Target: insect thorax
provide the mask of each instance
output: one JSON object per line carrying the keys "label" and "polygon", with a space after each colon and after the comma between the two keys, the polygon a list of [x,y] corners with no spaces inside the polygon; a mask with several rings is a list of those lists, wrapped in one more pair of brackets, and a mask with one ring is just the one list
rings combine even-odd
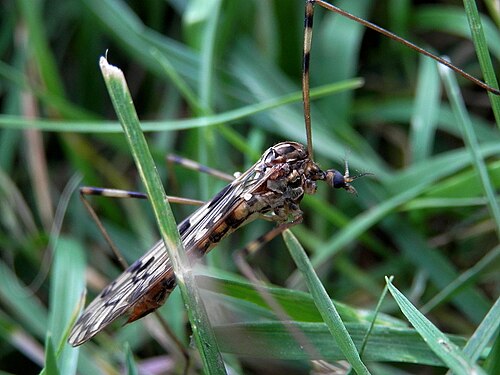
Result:
{"label": "insect thorax", "polygon": [[298,219],[302,213],[299,206],[304,194],[314,194],[316,190],[316,180],[325,180],[325,173],[310,159],[306,149],[303,145],[295,142],[282,142],[266,150],[255,166],[255,170],[267,176],[265,183],[248,198],[248,203],[261,213],[274,212],[273,219],[279,222]]}

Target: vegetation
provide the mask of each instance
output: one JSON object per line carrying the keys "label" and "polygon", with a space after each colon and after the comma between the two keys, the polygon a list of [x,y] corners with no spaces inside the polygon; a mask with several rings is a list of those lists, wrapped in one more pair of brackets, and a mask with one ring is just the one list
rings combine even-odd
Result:
{"label": "vegetation", "polygon": [[[141,191],[145,190],[99,69],[98,59],[107,52],[107,60],[124,72],[147,142],[168,194],[207,200],[226,184],[215,178],[165,163],[165,154],[175,153],[229,173],[247,170],[266,148],[282,140],[305,141],[300,88],[303,27],[303,2],[299,0],[251,1],[152,1],[88,0],[69,2],[6,1],[2,14],[0,80],[0,186],[2,255],[0,261],[0,369],[5,373],[89,374],[148,373],[183,373],[189,357],[190,373],[200,373],[207,358],[200,359],[179,291],[157,313],[168,323],[168,330],[156,316],[122,327],[114,325],[77,350],[66,344],[67,335],[83,303],[82,294],[87,287],[87,303],[122,270],[79,200],[76,187],[86,185]],[[466,81],[439,72],[433,62],[353,22],[316,7],[311,68],[314,159],[324,167],[342,169],[346,157],[352,173],[369,172],[375,174],[356,181],[357,196],[320,186],[316,195],[303,198],[304,222],[248,258],[251,267],[268,280],[264,296],[237,270],[231,254],[272,228],[272,223],[257,221],[232,234],[196,268],[197,284],[227,369],[239,373],[307,373],[322,366],[347,366],[346,357],[360,374],[367,368],[371,373],[443,373],[447,367],[458,373],[499,373],[499,270],[500,100]],[[458,1],[387,1],[351,0],[335,4],[445,56],[475,77],[494,76],[495,69],[478,63],[467,20],[475,13]],[[160,237],[149,202],[92,198],[92,205],[128,263],[138,258]],[[497,71],[500,58],[500,17],[489,0],[480,11],[486,39]],[[194,208],[173,205],[177,222],[188,215]],[[351,339],[361,353],[359,363]],[[280,309],[268,304],[269,295]]]}

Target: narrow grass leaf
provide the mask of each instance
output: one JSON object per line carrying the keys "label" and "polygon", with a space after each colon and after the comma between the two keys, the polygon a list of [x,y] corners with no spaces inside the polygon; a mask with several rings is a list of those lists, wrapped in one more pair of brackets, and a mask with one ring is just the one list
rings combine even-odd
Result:
{"label": "narrow grass leaf", "polygon": [[128,375],[138,375],[138,371],[130,345],[127,342],[125,345],[125,355],[126,355],[125,359],[127,372]]}
{"label": "narrow grass leaf", "polygon": [[[241,107],[236,109],[213,115],[181,120],[147,121],[141,124],[141,128],[146,132],[157,131],[168,131],[183,130],[216,125],[232,123],[274,108],[301,101],[302,97],[302,92],[293,92],[288,94],[254,104]],[[123,130],[120,124],[116,122],[104,121],[67,121],[39,119],[27,119],[21,116],[5,115],[0,115],[0,125],[2,128],[23,129],[36,129],[44,131],[58,132],[91,133],[121,133]],[[363,82],[360,78],[316,87],[311,90],[311,99],[316,99],[346,90],[352,90],[361,86]],[[164,64],[165,60],[159,60]]]}
{"label": "narrow grass leaf", "polygon": [[[464,0],[465,13],[466,13],[474,44],[480,65],[487,84],[494,88],[498,89],[498,82],[488,49],[485,33],[484,33],[481,20],[479,14],[475,0]],[[500,97],[491,93],[488,93],[492,107],[492,108],[498,127],[500,127]]]}
{"label": "narrow grass leaf", "polygon": [[484,350],[490,343],[495,334],[498,335],[500,323],[500,298],[498,298],[481,323],[477,328],[463,349],[463,352],[470,357],[472,361],[477,361],[480,357]]}
{"label": "narrow grass leaf", "polygon": [[78,359],[78,351],[66,344],[67,337],[67,333],[76,306],[78,306],[84,291],[85,269],[85,260],[84,251],[79,243],[65,238],[59,238],[54,253],[54,264],[51,275],[50,304],[48,333],[51,338],[51,342],[55,345],[57,350],[56,354],[58,359],[58,367],[63,374],[70,374],[75,373]]}
{"label": "narrow grass leaf", "polygon": [[455,344],[411,304],[411,302],[396,288],[393,285],[387,277],[386,282],[391,293],[403,313],[429,346],[434,353],[453,371],[458,374],[464,375],[473,373],[478,374],[485,374],[485,372],[465,355],[456,344]]}
{"label": "narrow grass leaf", "polygon": [[[265,293],[277,301],[284,310],[293,320],[311,322],[323,322],[322,318],[318,311],[311,294],[298,290],[280,287],[270,286],[260,286],[260,288],[265,290]],[[266,309],[270,309],[260,293],[255,288],[254,284],[248,282],[231,280],[199,275],[197,279],[201,289],[214,292],[232,299],[232,304],[243,303],[245,307],[250,303]],[[367,323],[375,320],[375,324],[399,327],[405,327],[407,323],[383,313],[375,314],[373,311],[364,309],[357,309],[337,301],[333,301],[336,309],[344,322],[359,323]]]}
{"label": "narrow grass leaf", "polygon": [[57,359],[55,353],[53,344],[50,335],[48,335],[45,342],[45,366],[43,370],[42,368],[41,375],[59,375],[60,372],[57,366]]}
{"label": "narrow grass leaf", "polygon": [[476,280],[489,268],[495,267],[497,265],[500,258],[500,246],[497,246],[490,251],[472,267],[461,274],[449,284],[441,290],[420,309],[421,312],[425,314],[427,313],[439,305],[449,300],[456,294],[463,290],[470,285]]}
{"label": "narrow grass leaf", "polygon": [[[363,339],[360,349],[360,356],[363,356],[363,354],[369,339],[372,331],[373,331],[376,321],[376,319],[386,295],[387,295],[388,290],[387,285],[382,292],[380,296],[375,309],[375,313],[368,329],[364,338]],[[389,279],[389,280],[393,281],[393,279],[392,275]]]}
{"label": "narrow grass leaf", "polygon": [[[287,325],[292,326],[304,333],[311,344],[318,351],[319,359],[334,361],[345,360],[345,356],[336,341],[332,339],[330,332],[325,323],[287,322],[251,322],[246,323],[215,326],[217,336],[221,338],[221,349],[227,353],[267,359],[310,360],[309,353],[305,352],[303,347],[290,336]],[[365,361],[371,361],[406,363],[437,366],[444,366],[443,361],[435,355],[416,330],[407,328],[384,327],[376,325],[373,330],[363,357]],[[356,346],[360,346],[369,326],[365,324],[346,323],[346,327]],[[449,340],[455,345],[465,346],[465,338],[450,335]]]}
{"label": "narrow grass leaf", "polygon": [[498,374],[500,371],[500,335],[497,334],[496,338],[493,344],[492,348],[485,361],[484,366],[488,374]]}
{"label": "narrow grass leaf", "polygon": [[441,94],[440,83],[436,66],[436,62],[421,55],[420,60],[420,68],[417,87],[417,94],[413,113],[411,121],[411,127],[410,140],[412,152],[412,162],[418,162],[427,159],[432,154],[433,142],[437,125],[438,113],[440,98]]}
{"label": "narrow grass leaf", "polygon": [[318,277],[313,268],[304,250],[300,244],[290,231],[286,230],[283,234],[284,240],[296,265],[304,277],[309,290],[317,307],[333,338],[339,346],[346,358],[358,374],[369,374],[368,370],[361,359],[355,345],[346,328],[340,316]]}
{"label": "narrow grass leaf", "polygon": [[43,338],[45,334],[47,326],[47,312],[39,300],[34,296],[30,290],[20,283],[18,278],[4,262],[0,262],[0,299],[2,303],[20,325],[27,331],[38,338]]}
{"label": "narrow grass leaf", "polygon": [[212,374],[225,374],[225,370],[215,337],[197,287],[187,256],[184,251],[177,229],[173,215],[166,199],[166,195],[164,191],[146,142],[144,135],[141,130],[138,118],[125,79],[121,70],[108,64],[105,58],[101,57],[100,64],[102,73],[116,112],[122,125],[133,156],[150,200],[167,250],[185,303],[196,343],[206,372]]}
{"label": "narrow grass leaf", "polygon": [[[496,201],[496,197],[493,185],[488,173],[484,160],[480,152],[480,146],[474,131],[474,128],[469,117],[458,87],[456,80],[450,70],[440,66],[440,72],[444,80],[446,90],[454,111],[458,125],[461,129],[467,148],[471,155],[471,159],[483,186],[484,191],[488,201],[488,205],[494,222],[498,238],[500,239],[500,208]],[[498,117],[500,123],[500,107]]]}

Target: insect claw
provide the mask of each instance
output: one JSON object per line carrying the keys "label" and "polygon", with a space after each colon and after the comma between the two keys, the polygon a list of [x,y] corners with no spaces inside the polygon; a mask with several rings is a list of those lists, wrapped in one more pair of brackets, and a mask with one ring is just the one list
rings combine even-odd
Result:
{"label": "insect claw", "polygon": [[356,196],[358,195],[357,192],[357,190],[352,186],[347,183],[344,188],[347,192]]}

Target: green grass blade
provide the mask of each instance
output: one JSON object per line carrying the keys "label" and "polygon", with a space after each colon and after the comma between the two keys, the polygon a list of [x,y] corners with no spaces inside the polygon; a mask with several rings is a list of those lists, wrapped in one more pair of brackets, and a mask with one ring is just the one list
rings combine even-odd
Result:
{"label": "green grass blade", "polygon": [[420,59],[420,66],[419,79],[417,87],[417,95],[414,110],[411,121],[411,135],[412,161],[417,162],[422,161],[428,158],[432,155],[433,142],[437,125],[439,104],[440,104],[441,88],[435,61],[422,56]]}
{"label": "green grass blade", "polygon": [[193,331],[194,337],[206,372],[212,374],[225,374],[225,370],[215,337],[202,301],[196,286],[195,281],[188,258],[184,251],[173,215],[166,199],[166,195],[164,191],[146,142],[144,135],[141,130],[138,118],[122,72],[117,68],[108,64],[106,59],[102,57],[100,61],[101,70],[116,112],[123,127],[138,169],[150,200],[177,279],[178,286],[181,290]]}
{"label": "green grass blade", "polygon": [[45,368],[41,371],[41,375],[57,375],[61,374],[57,366],[57,360],[55,352],[53,343],[50,335],[48,335],[45,342]]}
{"label": "green grass blade", "polygon": [[[485,34],[483,30],[482,24],[476,4],[474,0],[464,0],[464,6],[475,47],[479,62],[487,84],[494,88],[498,89],[498,82],[488,49]],[[491,102],[492,108],[498,126],[500,129],[500,96],[488,93]]]}
{"label": "green grass blade", "polygon": [[21,322],[24,329],[28,331],[34,336],[39,338],[43,338],[45,334],[47,325],[47,313],[39,299],[33,297],[32,292],[22,284],[20,284],[19,280],[11,270],[4,262],[0,262],[0,298],[7,311],[11,311],[16,317],[16,320]]}
{"label": "green grass blade", "polygon": [[496,374],[499,372],[500,368],[500,335],[497,335],[496,339],[493,344],[490,354],[486,358],[484,366],[486,370],[487,370],[489,374]]}
{"label": "green grass blade", "polygon": [[[258,316],[263,318],[271,316],[274,320],[275,315],[261,295],[252,283],[202,276],[198,276],[197,279],[202,279],[198,283],[202,289],[216,293],[227,300],[231,300],[233,305],[238,305],[241,310],[246,309],[251,304],[256,306],[263,314]],[[278,302],[288,316],[294,320],[298,321],[315,322],[324,322],[311,295],[299,290],[260,285],[260,289],[264,289],[265,293]],[[406,327],[406,323],[400,320],[383,313],[375,314],[373,311],[364,309],[357,309],[337,301],[333,301],[336,309],[344,322],[357,323],[368,323],[375,320],[376,324],[398,327],[402,328]]]}
{"label": "green grass blade", "polygon": [[290,231],[286,230],[283,234],[283,237],[292,257],[303,276],[312,295],[315,303],[332,336],[355,371],[359,374],[369,374],[368,370],[361,359],[355,345],[346,328],[340,316],[313,268],[304,250],[300,244]]}
{"label": "green grass blade", "polygon": [[[377,317],[383,302],[384,301],[388,291],[387,285],[382,292],[379,298],[377,303],[372,321],[370,322],[370,326],[365,335],[362,342],[360,349],[360,355],[363,356],[364,352],[365,349],[371,334],[375,326]],[[393,278],[392,276],[388,279],[392,282]]]}
{"label": "green grass blade", "polygon": [[[246,323],[232,324],[215,327],[217,336],[221,338],[221,347],[224,352],[257,358],[299,360],[310,360],[309,355],[289,334],[289,325],[304,333],[309,341],[319,352],[320,359],[332,361],[345,360],[345,356],[340,349],[337,343],[332,339],[330,332],[325,323],[295,322],[250,322]],[[444,366],[443,361],[435,355],[428,345],[414,329],[389,327],[375,325],[365,350],[364,357],[365,361],[395,362],[437,366]],[[361,343],[369,326],[369,324],[360,324],[345,323],[349,333],[358,347]],[[461,346],[465,345],[465,339],[450,335],[447,339],[455,345]]]}
{"label": "green grass blade", "polygon": [[[468,115],[456,81],[450,70],[441,67],[439,68],[444,80],[446,90],[454,111],[458,125],[462,132],[464,140],[471,155],[471,159],[481,182],[488,201],[488,205],[494,221],[498,238],[500,239],[500,208],[496,201],[495,190],[483,158],[479,150],[480,146],[471,121]],[[500,120],[500,111],[499,118]]]}
{"label": "green grass blade", "polygon": [[[146,121],[141,124],[141,128],[146,132],[151,132],[183,130],[216,125],[232,123],[263,112],[289,104],[302,101],[302,93],[298,91],[259,103],[245,106],[236,109],[213,115],[181,120]],[[93,133],[121,133],[122,129],[119,123],[107,121],[74,121],[68,120],[64,121],[56,120],[39,119],[33,120],[18,116],[6,115],[0,115],[0,126],[7,129],[36,129],[44,131],[58,132]],[[311,99],[317,99],[347,90],[352,90],[360,87],[364,82],[360,79],[353,79],[347,81],[334,83],[316,87],[311,90]],[[196,104],[195,98],[190,98],[190,105]],[[162,58],[158,60],[163,64],[167,64],[165,59]],[[179,85],[184,84],[174,81]],[[164,69],[168,69],[166,65]]]}
{"label": "green grass blade", "polygon": [[463,350],[464,353],[470,357],[472,361],[477,361],[480,357],[484,349],[489,345],[491,340],[498,332],[500,324],[500,298],[498,298],[490,310],[469,340]]}
{"label": "green grass blade", "polygon": [[130,375],[137,375],[139,374],[134,358],[133,353],[128,343],[127,342],[125,346],[126,364],[127,374]]}
{"label": "green grass blade", "polygon": [[478,374],[486,374],[483,370],[468,358],[459,348],[456,344],[455,344],[411,304],[411,303],[386,277],[386,280],[389,290],[403,313],[419,333],[435,354],[453,371],[458,374],[465,375],[473,373]]}
{"label": "green grass blade", "polygon": [[85,270],[85,260],[84,251],[78,242],[63,238],[59,238],[54,253],[55,254],[54,265],[52,269],[50,298],[49,325],[48,331],[51,337],[51,341],[56,345],[58,362],[58,367],[63,374],[70,374],[75,373],[78,359],[78,351],[71,347],[66,343],[70,322],[76,306],[78,305],[84,290]]}
{"label": "green grass blade", "polygon": [[500,257],[500,246],[496,246],[493,250],[490,251],[472,267],[464,272],[445,287],[441,289],[438,293],[423,306],[422,305],[421,311],[426,314],[434,308],[452,298],[456,294],[457,294],[471,284],[482,275],[485,270],[497,264]]}

